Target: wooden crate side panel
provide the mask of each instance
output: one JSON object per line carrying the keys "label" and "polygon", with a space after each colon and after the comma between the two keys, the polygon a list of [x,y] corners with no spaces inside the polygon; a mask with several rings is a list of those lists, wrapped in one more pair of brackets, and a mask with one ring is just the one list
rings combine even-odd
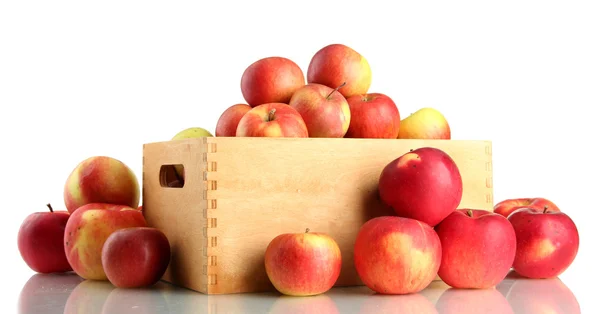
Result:
{"label": "wooden crate side panel", "polygon": [[210,294],[273,290],[264,269],[264,251],[270,240],[280,233],[302,232],[308,227],[311,231],[328,233],[333,236],[342,249],[343,259],[342,272],[336,286],[358,285],[362,284],[353,266],[353,244],[359,228],[370,218],[393,213],[378,200],[377,185],[381,169],[389,162],[412,149],[427,146],[437,147],[447,152],[458,163],[464,183],[464,195],[460,206],[491,210],[493,205],[491,181],[491,143],[486,141],[452,141],[332,139],[208,138],[208,142],[214,145],[206,160],[214,165],[214,171],[208,171],[206,175],[212,187],[207,192],[208,199],[214,200],[213,205],[207,212],[217,227],[209,231],[209,236],[216,240],[212,251],[218,260],[218,267],[214,268],[218,283],[210,287]]}
{"label": "wooden crate side panel", "polygon": [[[149,226],[157,228],[164,232],[169,240],[171,247],[171,261],[167,270],[163,276],[163,280],[201,292],[208,293],[209,278],[207,274],[209,270],[206,231],[206,211],[204,171],[206,167],[206,143],[201,140],[184,140],[171,142],[152,143],[144,145],[143,182],[143,210]],[[183,164],[185,174],[185,186],[178,188],[161,186],[160,179],[162,165]],[[175,169],[171,168],[167,174],[173,177]]]}

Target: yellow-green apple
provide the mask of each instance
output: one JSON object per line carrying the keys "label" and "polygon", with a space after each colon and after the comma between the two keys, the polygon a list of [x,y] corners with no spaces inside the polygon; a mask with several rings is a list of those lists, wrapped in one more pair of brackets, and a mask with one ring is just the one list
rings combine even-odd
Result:
{"label": "yellow-green apple", "polygon": [[63,243],[64,234],[66,225],[70,216],[69,211],[54,211],[50,204],[47,204],[49,211],[43,212],[35,212],[28,215],[24,220],[19,228],[17,240],[18,248],[21,256],[26,264],[33,270],[39,273],[48,273],[67,272],[72,270],[65,254]]}
{"label": "yellow-green apple", "polygon": [[71,214],[76,209],[84,205],[92,203],[107,203],[132,207],[137,207],[140,200],[140,187],[139,182],[136,176],[133,172],[126,164],[119,160],[108,156],[94,156],[86,159],[79,163],[72,171],[68,177],[64,186],[64,191],[63,195],[67,211]]}
{"label": "yellow-green apple", "polygon": [[272,239],[265,250],[264,263],[267,275],[270,281],[277,290],[284,295],[299,296],[317,295],[326,292],[332,288],[341,273],[341,265],[342,261],[340,248],[335,240],[327,234],[318,232],[310,232],[308,228],[305,233],[289,233],[281,234]]}
{"label": "yellow-green apple", "polygon": [[369,94],[361,94],[352,96],[347,98],[351,116],[350,124],[347,132],[345,138],[378,138],[393,139],[397,138],[400,125],[400,113],[394,101],[387,95],[380,93],[371,93]]}
{"label": "yellow-green apple", "polygon": [[369,63],[365,57],[349,46],[342,44],[330,44],[317,51],[312,57],[307,70],[307,82],[322,84],[331,88],[335,88],[345,83],[347,83],[338,91],[346,98],[356,95],[366,94],[369,90],[372,80],[372,72]]}
{"label": "yellow-green apple", "polygon": [[122,288],[134,288],[151,286],[158,282],[166,270],[170,261],[171,253],[169,241],[165,235],[160,230],[150,227],[132,227],[117,230],[111,233],[107,238],[103,246],[101,258],[103,268],[108,280],[117,287]]}
{"label": "yellow-green apple", "polygon": [[462,199],[463,185],[461,174],[454,160],[445,152],[437,148],[429,147],[423,147],[408,152],[393,160],[384,167],[380,175],[378,186],[381,201],[392,208],[400,216],[419,220],[433,227],[439,223],[458,207]]}
{"label": "yellow-green apple", "polygon": [[241,91],[244,98],[248,105],[252,107],[267,103],[288,103],[293,93],[299,88],[305,85],[305,78],[302,69],[293,61],[285,57],[273,56],[255,61],[244,70],[241,80]]}
{"label": "yellow-green apple", "polygon": [[338,91],[338,87],[334,89],[321,84],[312,83],[298,89],[293,95],[289,103],[291,107],[297,110],[302,117],[307,127],[309,137],[343,138],[348,130],[351,118],[349,105],[345,97]]}
{"label": "yellow-green apple", "polygon": [[443,314],[512,314],[513,310],[508,302],[500,292],[494,288],[488,289],[468,289],[450,288],[445,290],[437,301],[436,306],[438,313]]}
{"label": "yellow-green apple", "polygon": [[359,229],[354,246],[354,264],[359,277],[365,285],[375,292],[382,294],[405,294],[416,293],[426,288],[436,277],[440,265],[442,254],[442,249],[439,237],[431,226],[414,219],[395,216],[379,216],[369,220]]}
{"label": "yellow-green apple", "polygon": [[418,110],[407,117],[401,120],[399,129],[398,138],[403,139],[451,139],[451,131],[448,122],[443,114],[434,108],[426,107]]}
{"label": "yellow-green apple", "polygon": [[235,137],[238,124],[241,119],[252,107],[247,104],[236,104],[229,107],[222,113],[217,122],[215,133],[216,137]]}
{"label": "yellow-green apple", "polygon": [[236,132],[236,137],[295,137],[304,138],[308,137],[308,129],[301,115],[293,108],[287,104],[281,103],[266,103],[254,107],[243,116],[238,125]]}
{"label": "yellow-green apple", "polygon": [[[200,127],[190,127],[180,131],[171,138],[171,141],[196,138],[207,137],[213,137],[212,133],[204,128]],[[176,175],[177,182],[169,182],[170,186],[177,186],[182,187],[185,179],[185,173],[183,165],[174,165],[175,170],[177,177]]]}
{"label": "yellow-green apple", "polygon": [[542,280],[536,279],[531,279],[520,276],[513,271],[506,277],[513,282],[508,288],[505,298],[506,298],[515,311],[515,314],[531,314],[554,313],[571,313],[576,314],[581,313],[580,305],[574,293],[558,278],[551,278]]}
{"label": "yellow-green apple", "polygon": [[506,199],[501,201],[494,206],[493,211],[506,217],[508,217],[510,214],[518,209],[526,207],[534,210],[541,211],[545,209],[550,210],[554,212],[558,212],[561,210],[553,202],[548,199],[540,197],[535,197],[533,198],[516,198]]}
{"label": "yellow-green apple", "polygon": [[442,252],[442,258],[440,268],[438,272],[440,279],[450,286],[456,288],[484,289],[494,287],[500,283],[510,271],[516,252],[516,238],[514,229],[506,217],[492,212],[480,209],[460,209],[453,212],[434,228],[441,240]]}
{"label": "yellow-green apple", "polygon": [[75,210],[71,215],[65,227],[64,240],[64,249],[68,260],[74,271],[80,276],[85,279],[98,280],[108,280],[102,264],[102,248],[107,238],[114,232],[120,229],[134,227],[146,227],[147,223],[141,211],[128,206],[102,203],[91,203],[83,206]]}
{"label": "yellow-green apple", "polygon": [[542,211],[529,208],[521,208],[509,215],[508,219],[515,230],[517,242],[516,255],[512,266],[515,271],[522,276],[535,279],[554,278],[563,273],[573,262],[578,252],[579,246],[579,234],[575,222],[565,213],[546,209]]}

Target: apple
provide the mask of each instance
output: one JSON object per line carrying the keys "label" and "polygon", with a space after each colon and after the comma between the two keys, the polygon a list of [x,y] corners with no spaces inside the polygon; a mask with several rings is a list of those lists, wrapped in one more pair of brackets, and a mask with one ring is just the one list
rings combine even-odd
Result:
{"label": "apple", "polygon": [[376,138],[395,139],[398,135],[400,124],[400,113],[394,101],[387,95],[380,93],[371,93],[369,94],[361,94],[348,97],[347,100],[350,110],[351,118],[349,127],[345,137],[348,138]]}
{"label": "apple", "polygon": [[359,229],[354,246],[354,260],[355,268],[362,282],[370,289],[381,294],[405,294],[416,293],[426,288],[436,277],[441,262],[442,250],[440,239],[432,227],[420,221],[414,219],[395,216],[379,216],[369,220]]}
{"label": "apple", "polygon": [[499,291],[493,288],[487,289],[466,289],[450,288],[445,290],[437,301],[436,306],[438,313],[443,314],[512,314],[513,310],[509,303]]}
{"label": "apple", "polygon": [[500,283],[510,271],[516,252],[516,238],[514,229],[506,217],[492,212],[480,209],[460,209],[453,212],[434,228],[440,238],[442,249],[442,258],[440,268],[438,272],[440,279],[450,286],[456,288],[484,289],[494,287]]}
{"label": "apple", "polygon": [[235,137],[238,124],[241,119],[252,107],[247,104],[236,104],[229,107],[222,113],[217,122],[215,133],[216,137]]}
{"label": "apple", "polygon": [[535,197],[533,198],[516,198],[506,199],[498,203],[494,206],[493,211],[506,217],[516,210],[525,207],[539,211],[543,211],[544,209],[548,209],[558,213],[561,210],[554,203],[549,200],[545,198],[539,197]]}
{"label": "apple", "polygon": [[236,137],[291,137],[304,138],[308,137],[308,129],[301,115],[293,108],[287,104],[281,103],[266,103],[253,108],[243,116],[238,125],[236,132]]}
{"label": "apple", "polygon": [[442,113],[433,108],[427,107],[418,110],[407,117],[401,120],[399,129],[398,138],[401,139],[451,139],[451,131],[448,122]]}
{"label": "apple", "polygon": [[166,236],[160,230],[150,227],[134,227],[116,230],[107,237],[102,249],[101,259],[103,268],[108,279],[115,286],[121,288],[134,288],[151,286],[158,282],[166,270],[171,258],[170,244]]}
{"label": "apple", "polygon": [[292,108],[296,109],[302,117],[307,127],[309,137],[334,138],[343,138],[348,130],[351,118],[349,105],[346,99],[338,90],[343,84],[334,89],[324,85],[312,83],[298,89],[293,95],[289,104]]}
{"label": "apple", "polygon": [[380,198],[383,203],[393,208],[396,213],[400,216],[419,220],[433,227],[439,223],[451,213],[456,210],[462,200],[463,187],[462,178],[458,168],[453,159],[446,153],[438,148],[428,147],[422,147],[403,154],[386,165],[381,172],[378,184]]}
{"label": "apple", "polygon": [[573,262],[578,252],[579,246],[579,235],[578,230],[574,222],[566,213],[547,209],[541,211],[529,208],[522,208],[513,212],[507,218],[515,230],[517,243],[516,254],[513,264],[513,269],[522,276],[535,279],[554,278],[563,273]]}
{"label": "apple", "polygon": [[54,211],[50,204],[47,204],[49,211],[45,212],[35,212],[28,215],[24,220],[19,228],[17,240],[18,248],[21,256],[26,264],[34,271],[40,273],[58,273],[71,271],[72,269],[65,255],[63,243],[65,228],[70,216],[69,211]]}
{"label": "apple", "polygon": [[325,293],[333,287],[341,272],[341,265],[342,261],[340,248],[334,239],[326,234],[318,232],[311,232],[308,228],[305,233],[289,233],[281,234],[272,239],[265,250],[264,263],[267,275],[270,281],[277,290],[284,295],[297,296],[307,296]]}
{"label": "apple", "polygon": [[138,179],[132,170],[120,160],[106,156],[92,156],[80,162],[72,171],[65,182],[63,195],[67,211],[71,213],[78,208],[84,205],[92,203],[107,203],[132,207],[137,207],[140,200],[140,187]]}
{"label": "apple", "polygon": [[293,93],[299,88],[305,85],[305,78],[302,69],[294,62],[287,58],[276,56],[272,56],[255,61],[244,70],[241,80],[241,91],[246,103],[252,107],[267,103],[288,103]]}
{"label": "apple", "polygon": [[71,215],[66,225],[64,236],[64,248],[67,259],[75,272],[84,279],[99,280],[108,280],[102,264],[102,249],[106,240],[111,233],[120,229],[131,227],[143,227],[148,226],[141,210],[129,206],[101,203],[91,203],[83,206],[75,210]]}
{"label": "apple", "polygon": [[371,86],[372,78],[372,73],[371,68],[366,58],[349,46],[341,44],[330,44],[317,51],[311,58],[307,71],[307,82],[321,84],[325,85],[331,88],[335,88],[345,83],[343,87],[338,91],[346,98],[356,95],[366,94]]}

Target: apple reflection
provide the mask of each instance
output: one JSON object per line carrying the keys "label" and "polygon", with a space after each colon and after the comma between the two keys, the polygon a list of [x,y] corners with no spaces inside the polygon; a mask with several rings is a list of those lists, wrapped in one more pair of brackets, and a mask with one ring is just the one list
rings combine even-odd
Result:
{"label": "apple reflection", "polygon": [[319,294],[321,295],[299,297],[295,296],[281,296],[276,299],[268,314],[293,314],[316,313],[338,314],[340,312],[337,307],[335,302],[331,298],[331,297],[325,294]]}
{"label": "apple reflection", "polygon": [[63,313],[64,308],[71,293],[75,287],[84,280],[73,272],[61,273],[45,274],[37,273],[32,275],[22,288],[18,300],[18,314],[59,313]]}
{"label": "apple reflection", "polygon": [[508,314],[513,313],[511,306],[502,293],[495,288],[481,289],[463,289],[449,288],[440,296],[436,304],[436,308],[440,314],[478,314],[482,313],[489,314]]}
{"label": "apple reflection", "polygon": [[75,287],[69,296],[65,305],[64,314],[77,314],[81,313],[92,314],[102,314],[103,307],[110,294],[115,288],[110,282],[106,281],[85,280]]}
{"label": "apple reflection", "polygon": [[419,314],[437,314],[438,312],[433,303],[421,293],[411,293],[413,294],[395,295],[372,294],[361,303],[361,307],[359,313],[388,313]]}

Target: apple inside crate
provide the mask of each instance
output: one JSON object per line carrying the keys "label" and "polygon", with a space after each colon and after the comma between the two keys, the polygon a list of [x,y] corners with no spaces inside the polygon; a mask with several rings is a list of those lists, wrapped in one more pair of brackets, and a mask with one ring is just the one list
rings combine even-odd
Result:
{"label": "apple inside crate", "polygon": [[269,242],[279,234],[304,232],[308,227],[310,231],[327,233],[337,241],[342,252],[342,270],[336,286],[363,285],[355,270],[353,260],[353,245],[359,228],[372,217],[395,214],[379,201],[377,185],[382,169],[391,161],[413,149],[424,147],[437,147],[452,157],[460,170],[463,182],[463,195],[459,207],[479,208],[491,211],[493,206],[492,185],[492,160],[491,141],[318,138],[207,137],[145,144],[143,154],[143,208],[148,224],[161,230],[166,234],[172,247],[172,259],[162,280],[206,294],[219,294],[274,291],[264,269],[264,253]]}

